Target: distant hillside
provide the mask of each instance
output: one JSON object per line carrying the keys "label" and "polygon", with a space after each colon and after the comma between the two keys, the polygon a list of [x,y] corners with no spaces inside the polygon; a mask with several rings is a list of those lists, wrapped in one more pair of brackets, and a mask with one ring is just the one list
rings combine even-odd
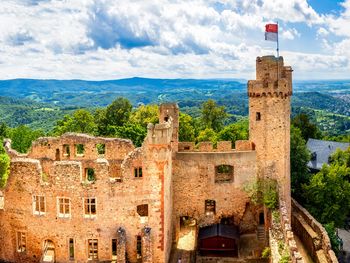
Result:
{"label": "distant hillside", "polygon": [[[40,80],[24,79],[6,80],[0,81],[0,94],[4,97],[0,97],[0,121],[4,121],[12,126],[27,124],[34,128],[50,129],[58,119],[78,108],[83,107],[92,110],[97,107],[104,107],[120,96],[128,98],[135,107],[139,104],[159,103],[167,101],[178,102],[181,110],[194,116],[198,116],[200,104],[210,98],[216,100],[221,105],[225,105],[232,117],[230,122],[248,114],[248,99],[246,91],[246,81],[225,79],[221,80],[171,79],[160,79],[132,78],[128,79],[101,81],[66,80]],[[350,81],[297,81],[293,84],[294,92],[292,99],[293,114],[306,111],[322,129],[333,133],[346,132],[350,127]]]}
{"label": "distant hillside", "polygon": [[159,79],[131,78],[128,79],[101,81],[65,80],[44,80],[22,79],[6,80],[0,81],[0,93],[4,96],[25,98],[40,102],[50,103],[58,105],[69,105],[89,107],[92,106],[105,106],[117,97],[122,96],[131,100],[133,104],[157,102],[173,100],[178,101],[186,99],[196,99],[210,97],[220,97],[226,92],[232,92],[244,90],[246,86],[245,82],[237,80],[206,80],[184,79]]}

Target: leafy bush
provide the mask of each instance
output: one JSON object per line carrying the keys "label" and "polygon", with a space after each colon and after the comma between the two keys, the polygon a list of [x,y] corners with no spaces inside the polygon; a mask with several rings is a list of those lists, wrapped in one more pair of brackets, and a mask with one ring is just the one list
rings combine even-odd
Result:
{"label": "leafy bush", "polygon": [[278,194],[277,181],[272,179],[260,179],[250,184],[246,184],[243,188],[247,193],[254,204],[262,204],[266,206],[267,208],[272,209],[276,209],[278,206]]}
{"label": "leafy bush", "polygon": [[270,247],[265,247],[263,251],[262,250],[261,258],[265,259],[269,259],[271,255],[271,251]]}
{"label": "leafy bush", "polygon": [[1,149],[3,149],[2,144],[0,147],[0,188],[4,187],[6,185],[9,173],[10,160],[9,156],[5,153],[1,153]]}

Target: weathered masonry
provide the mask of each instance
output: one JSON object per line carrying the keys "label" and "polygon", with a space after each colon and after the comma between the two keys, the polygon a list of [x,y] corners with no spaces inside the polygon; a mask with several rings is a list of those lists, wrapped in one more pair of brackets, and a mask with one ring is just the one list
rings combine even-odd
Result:
{"label": "weathered masonry", "polygon": [[85,262],[89,261],[165,263],[175,261],[177,250],[198,250],[198,257],[237,257],[243,259],[259,259],[263,248],[268,245],[268,230],[270,226],[269,210],[252,202],[244,188],[259,178],[276,179],[283,205],[283,224],[294,263],[299,258],[290,227],[291,217],[289,150],[290,114],[290,97],[292,93],[291,67],[284,67],[282,58],[258,57],[257,62],[257,80],[248,82],[250,134],[250,140],[236,142],[233,149],[230,142],[219,142],[215,148],[208,141],[197,144],[178,141],[179,111],[177,104],[169,103],[160,105],[159,124],[149,124],[148,132],[142,147],[136,149],[130,140],[94,137],[82,134],[67,133],[59,137],[38,138],[27,154],[20,154],[11,149],[11,141],[5,141],[5,147],[11,158],[11,168],[7,186],[0,193],[0,260],[11,262]]}

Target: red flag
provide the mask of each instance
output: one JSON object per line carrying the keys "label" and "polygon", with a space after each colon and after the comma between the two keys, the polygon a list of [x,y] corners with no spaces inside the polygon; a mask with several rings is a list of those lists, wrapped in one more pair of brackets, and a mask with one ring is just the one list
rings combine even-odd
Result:
{"label": "red flag", "polygon": [[266,24],[266,27],[265,25],[266,32],[278,33],[278,24]]}
{"label": "red flag", "polygon": [[265,27],[265,40],[271,41],[278,42],[278,24],[266,24]]}

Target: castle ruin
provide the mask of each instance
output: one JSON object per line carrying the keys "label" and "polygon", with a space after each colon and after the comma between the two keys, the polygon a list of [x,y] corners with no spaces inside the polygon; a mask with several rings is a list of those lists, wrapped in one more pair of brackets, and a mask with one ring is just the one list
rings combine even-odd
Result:
{"label": "castle ruin", "polygon": [[[283,57],[257,57],[256,64],[256,80],[248,81],[249,111],[249,141],[236,141],[234,149],[230,142],[218,142],[215,148],[207,141],[195,146],[194,142],[178,142],[179,110],[177,104],[169,103],[160,105],[159,124],[149,124],[147,135],[141,148],[135,148],[131,141],[123,139],[94,137],[82,134],[67,133],[59,137],[47,137],[36,140],[27,154],[20,154],[11,149],[10,140],[4,143],[11,160],[10,174],[6,188],[0,192],[0,259],[9,262],[139,262],[152,263],[177,262],[176,249],[185,249],[180,239],[192,234],[192,249],[197,249],[202,257],[260,258],[262,250],[269,245],[269,229],[271,225],[271,214],[267,208],[252,201],[244,187],[261,179],[276,179],[280,198],[281,220],[285,237],[293,262],[303,262],[294,241],[291,227],[292,217],[290,182],[290,100],[292,93],[292,68],[283,65]],[[327,259],[334,257],[329,246],[321,248]],[[194,259],[183,259],[183,263]]]}

